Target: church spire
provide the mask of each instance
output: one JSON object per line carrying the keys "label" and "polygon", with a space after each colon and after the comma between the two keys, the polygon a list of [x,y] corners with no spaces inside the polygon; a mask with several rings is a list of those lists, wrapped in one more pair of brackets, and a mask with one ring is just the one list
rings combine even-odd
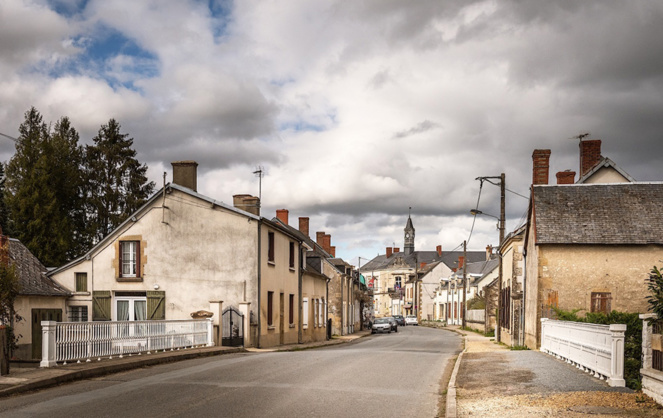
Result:
{"label": "church spire", "polygon": [[404,251],[406,256],[413,253],[415,248],[414,245],[415,233],[415,229],[412,222],[411,217],[411,207],[409,208],[408,219],[406,225],[404,229]]}

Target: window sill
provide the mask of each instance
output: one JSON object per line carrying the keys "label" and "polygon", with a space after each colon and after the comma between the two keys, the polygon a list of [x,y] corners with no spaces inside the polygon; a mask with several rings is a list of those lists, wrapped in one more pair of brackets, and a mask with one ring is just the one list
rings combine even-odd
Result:
{"label": "window sill", "polygon": [[143,281],[142,277],[119,277],[115,280],[117,280],[117,282],[141,282]]}
{"label": "window sill", "polygon": [[305,330],[308,329],[308,325],[304,325],[301,327]]}
{"label": "window sill", "polygon": [[89,296],[91,293],[88,291],[77,291],[73,292],[72,296]]}
{"label": "window sill", "polygon": [[272,326],[268,326],[267,329],[270,330],[275,330],[276,328],[275,326],[271,325]]}
{"label": "window sill", "polygon": [[289,270],[294,273],[296,270],[294,267],[290,267]]}
{"label": "window sill", "polygon": [[268,260],[267,264],[270,266],[274,267],[275,266],[275,262],[274,261],[270,261]]}
{"label": "window sill", "polygon": [[289,324],[289,328],[295,328],[295,324]]}

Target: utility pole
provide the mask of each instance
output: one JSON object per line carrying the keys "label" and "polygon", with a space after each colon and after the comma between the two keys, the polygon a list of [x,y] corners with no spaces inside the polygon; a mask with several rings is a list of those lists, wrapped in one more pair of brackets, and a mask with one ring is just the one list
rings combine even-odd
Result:
{"label": "utility pole", "polygon": [[467,311],[466,304],[467,280],[466,274],[467,256],[467,241],[464,241],[463,246],[464,250],[463,255],[464,253],[463,260],[463,291],[462,324],[462,328],[465,329],[466,327],[466,315]]}

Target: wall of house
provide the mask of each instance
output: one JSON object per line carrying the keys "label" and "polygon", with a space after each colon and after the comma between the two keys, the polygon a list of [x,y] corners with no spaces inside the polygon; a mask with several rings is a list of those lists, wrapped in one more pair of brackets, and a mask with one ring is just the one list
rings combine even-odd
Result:
{"label": "wall of house", "polygon": [[616,170],[611,167],[603,167],[598,170],[591,176],[582,183],[588,184],[597,183],[625,183],[630,181],[627,179]]}
{"label": "wall of house", "polygon": [[[299,330],[297,326],[290,327],[289,320],[290,305],[289,300],[289,295],[294,295],[295,302],[293,308],[294,324],[299,324],[299,310],[297,305],[299,300],[299,276],[300,256],[299,243],[292,238],[267,224],[263,223],[261,230],[262,243],[261,248],[261,300],[260,313],[261,317],[260,326],[260,347],[269,347],[281,344],[297,344],[299,339]],[[270,232],[274,233],[274,262],[269,262],[268,257],[268,237]],[[269,292],[272,292],[272,323],[268,324],[268,304]],[[294,268],[290,267],[290,242],[294,242]]]}
{"label": "wall of house", "polygon": [[[58,282],[70,289],[75,289],[75,272],[88,271],[88,288],[89,292],[102,290],[115,292],[145,292],[157,289],[165,293],[165,318],[169,320],[178,319],[190,319],[192,311],[209,310],[211,300],[223,300],[224,307],[237,306],[243,299],[246,281],[246,299],[254,310],[257,305],[257,221],[177,190],[166,193],[165,210],[160,207],[162,203],[160,199],[136,215],[137,220],[116,231],[109,241],[93,253],[90,261],[84,261],[52,276]],[[119,265],[118,249],[120,241],[125,239],[139,240],[141,244],[141,277],[134,281],[124,281],[118,277]],[[91,303],[89,295],[74,295],[69,304]],[[92,320],[92,310],[90,306],[88,315]]]}
{"label": "wall of house", "polygon": [[539,266],[539,250],[535,243],[534,223],[530,222],[527,233],[528,239],[526,250],[525,267],[526,270],[525,275],[526,284],[525,289],[525,322],[524,326],[525,332],[525,345],[531,349],[537,349],[539,346],[540,324],[540,315],[541,311],[539,308],[540,301],[539,294],[540,284],[538,279],[543,268]]}
{"label": "wall of house", "polygon": [[14,324],[16,336],[20,336],[18,347],[13,356],[20,359],[32,359],[32,309],[57,309],[62,311],[62,319],[66,321],[66,314],[65,297],[33,296],[18,296],[15,302],[14,307],[16,312],[22,319]]}
{"label": "wall of house", "polygon": [[[567,310],[579,309],[581,314],[591,311],[591,292],[600,292],[611,293],[610,310],[645,313],[648,309],[645,297],[649,294],[645,282],[652,267],[659,264],[663,257],[663,246],[655,245],[635,246],[545,245],[539,247],[539,257],[536,269],[537,274],[530,275],[529,252],[527,277],[528,295],[530,285],[536,281],[538,285],[536,306],[539,323],[541,315],[541,306],[546,305],[550,299],[556,300],[560,309]],[[534,317],[533,308],[528,297],[527,318]],[[537,345],[540,344],[540,331],[537,335]],[[555,295],[552,299],[550,293]]]}
{"label": "wall of house", "polygon": [[[327,282],[326,277],[312,274],[304,273],[302,280],[302,300],[306,299],[308,304],[308,316],[307,327],[302,329],[302,343],[326,340],[326,326],[328,303],[326,295],[327,291]],[[320,310],[316,316],[316,314],[316,304]],[[307,314],[304,311],[303,315]]]}
{"label": "wall of house", "polygon": [[436,319],[436,305],[440,303],[436,298],[436,294],[435,290],[440,287],[440,281],[444,278],[448,278],[452,272],[450,268],[445,263],[439,263],[421,279],[420,285],[422,290],[421,305],[422,319],[427,320],[432,320]]}
{"label": "wall of house", "polygon": [[509,241],[505,247],[503,257],[503,270],[502,289],[510,288],[509,322],[508,327],[501,323],[501,342],[510,345],[516,345],[518,342],[518,337],[520,332],[521,322],[523,279],[523,273],[524,269],[523,262],[523,236],[516,237]]}

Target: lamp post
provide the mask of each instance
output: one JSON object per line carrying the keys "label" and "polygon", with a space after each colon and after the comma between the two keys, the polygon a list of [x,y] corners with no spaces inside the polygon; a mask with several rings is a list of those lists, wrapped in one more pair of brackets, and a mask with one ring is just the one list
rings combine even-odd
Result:
{"label": "lamp post", "polygon": [[501,251],[501,247],[504,239],[505,221],[505,174],[502,172],[500,176],[484,177],[479,177],[475,180],[486,181],[495,185],[491,180],[495,179],[499,180],[499,184],[501,193],[500,206],[500,217],[498,218],[492,215],[485,214],[477,209],[470,212],[475,215],[482,214],[496,218],[498,219],[499,239],[499,244],[497,253],[498,257],[499,265],[498,294],[498,303],[496,323],[496,340],[501,343],[501,326],[502,304],[502,290],[503,268],[503,263]]}

